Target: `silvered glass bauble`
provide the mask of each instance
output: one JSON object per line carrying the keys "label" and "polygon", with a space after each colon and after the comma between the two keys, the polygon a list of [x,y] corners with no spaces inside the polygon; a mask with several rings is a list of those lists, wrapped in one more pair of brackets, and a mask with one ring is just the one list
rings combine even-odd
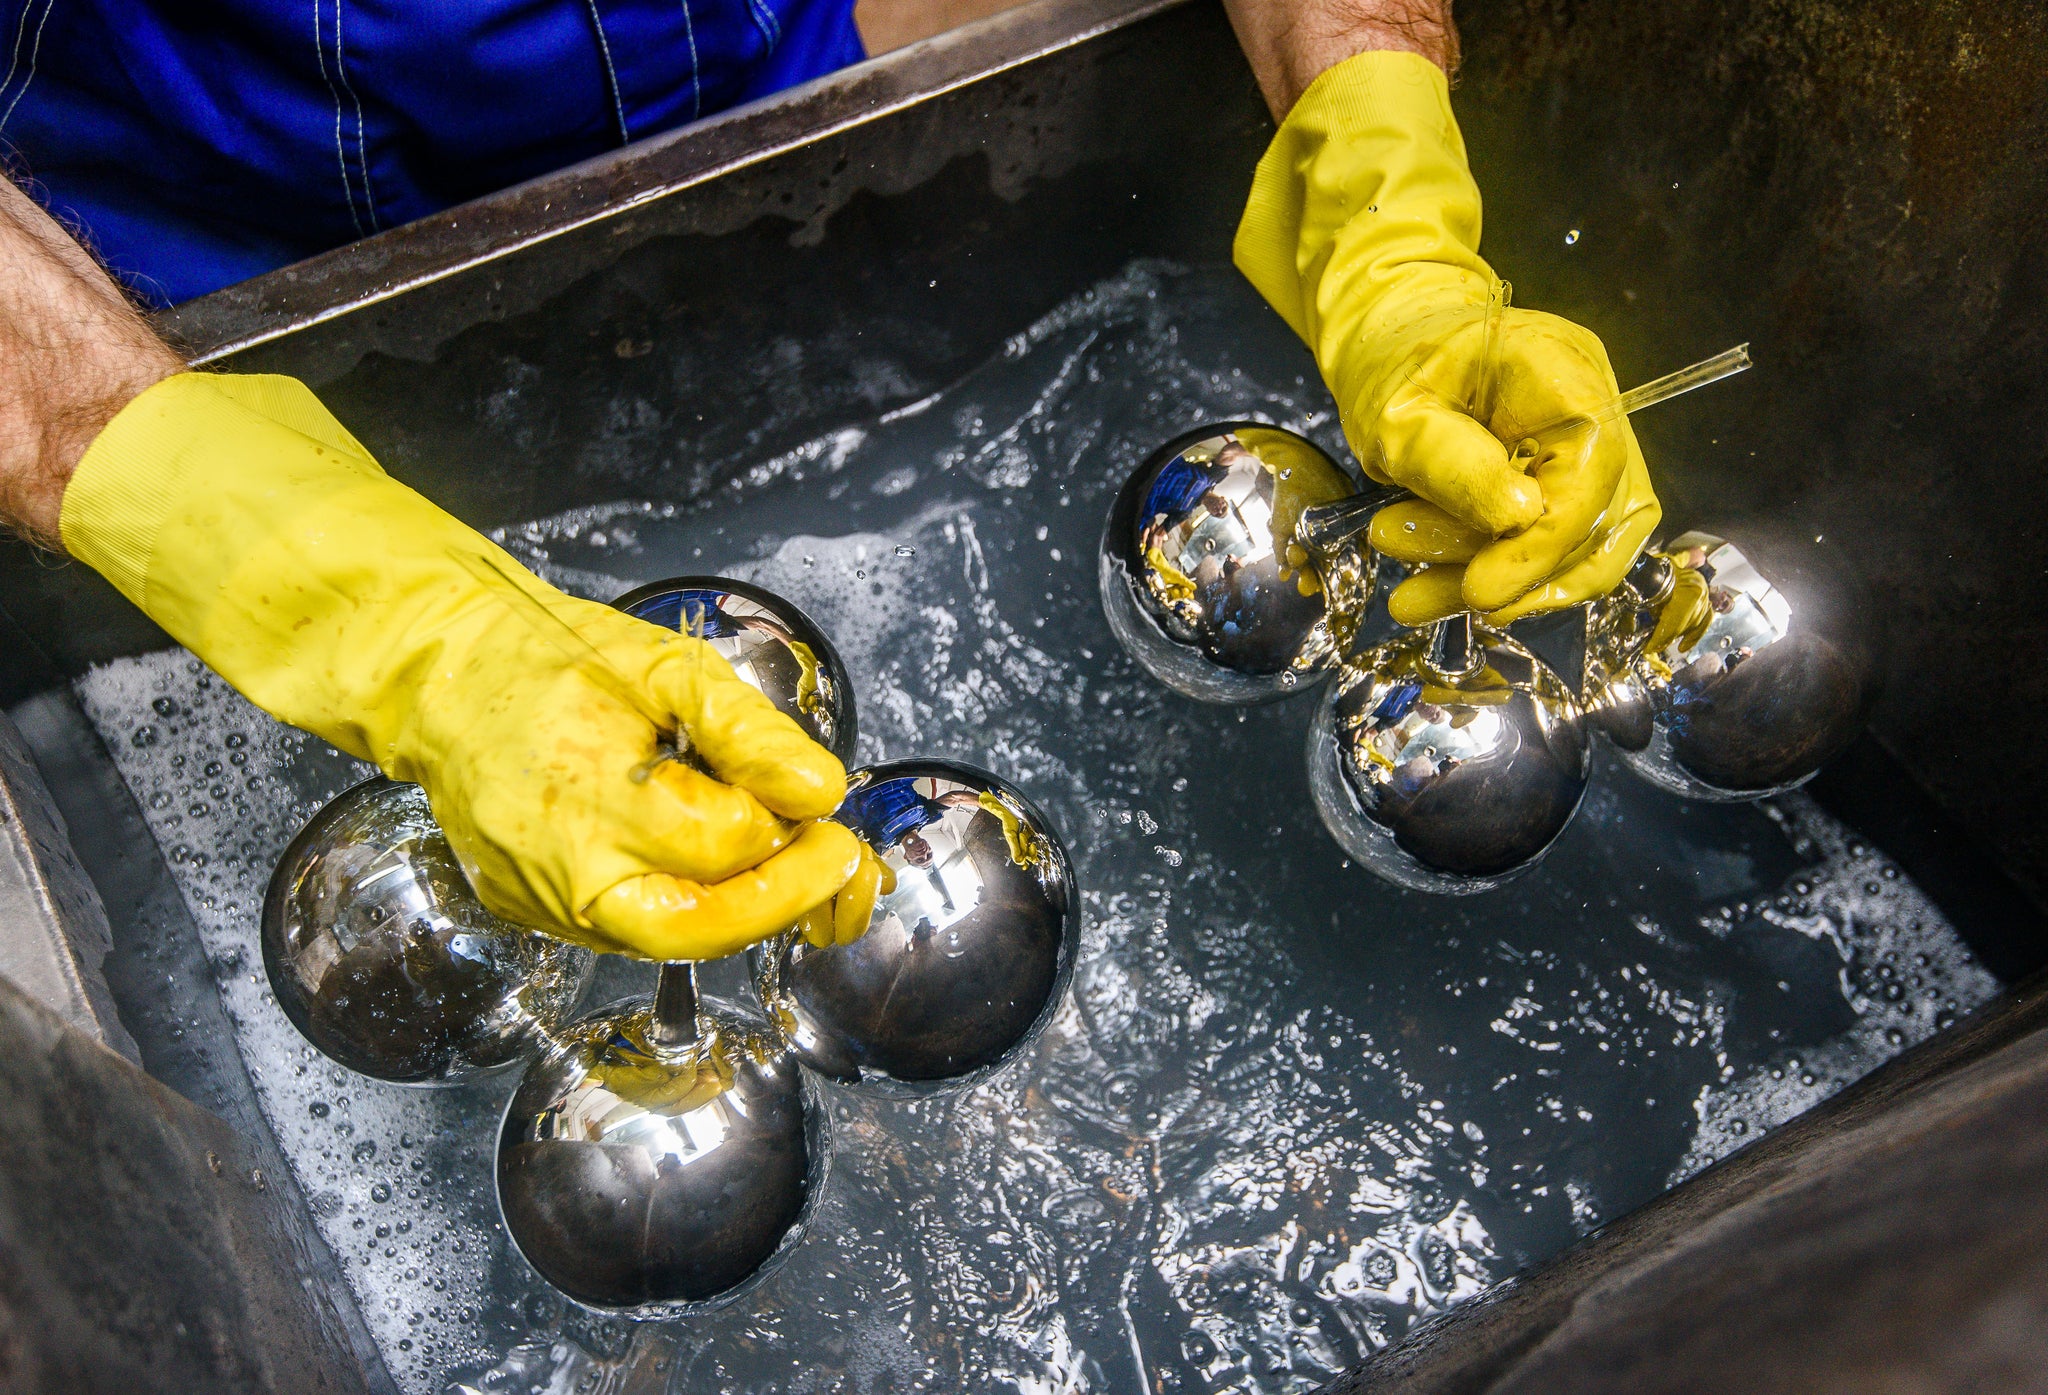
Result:
{"label": "silvered glass bauble", "polygon": [[856,708],[852,688],[839,656],[825,633],[792,603],[760,587],[728,578],[702,576],[674,578],[640,587],[616,599],[613,606],[643,620],[700,637],[730,663],[739,677],[760,691],[816,741],[843,761],[851,760],[857,741]]}
{"label": "silvered glass bauble", "polygon": [[1712,534],[1693,531],[1650,551],[1621,588],[1588,609],[1585,699],[1594,722],[1638,775],[1686,797],[1723,801],[1753,799],[1795,788],[1853,740],[1864,724],[1876,684],[1871,627],[1859,595],[1806,549],[1734,544]]}
{"label": "silvered glass bauble", "polygon": [[378,778],[349,789],[321,809],[287,848],[271,879],[259,929],[263,960],[276,996],[287,1015],[314,1046],[351,1070],[388,1081],[429,1085],[457,1081],[522,1059],[570,1012],[593,970],[592,953],[503,921],[486,910],[471,891],[419,788]]}
{"label": "silvered glass bauble", "polygon": [[1361,547],[1324,557],[1297,543],[1293,532],[1303,510],[1351,497],[1356,485],[1318,446],[1293,432],[1253,423],[1220,423],[1189,432],[1156,450],[1128,479],[1113,502],[1099,550],[1099,579],[1106,618],[1122,646],[1153,675],[1187,697],[1218,703],[1256,703],[1284,697],[1321,679],[1336,662],[1344,618],[1361,611],[1372,590],[1372,557]]}
{"label": "silvered glass bauble", "polygon": [[1567,826],[1580,804],[1589,777],[1589,740],[1578,702],[1567,686],[1540,659],[1508,635],[1462,616],[1389,640],[1346,666],[1312,722],[1307,756],[1312,793],[1325,826],[1353,859],[1386,880],[1411,889],[1455,895],[1490,890],[1535,863]]}
{"label": "silvered glass bauble", "polygon": [[985,771],[946,761],[914,759],[854,771],[846,803],[836,815],[873,848],[895,882],[879,899],[865,934],[851,944],[816,947],[794,932],[756,951],[755,972],[761,998],[805,1064],[839,1080],[918,1089],[967,1080],[999,1066],[1029,1040],[1050,1014],[1071,969],[1077,938],[1077,899],[1066,853],[1045,817],[1008,783]]}
{"label": "silvered glass bauble", "polygon": [[637,1319],[669,1318],[707,1310],[731,1301],[783,1260],[797,1245],[822,1186],[829,1152],[826,1121],[800,1068],[783,1045],[727,1012],[707,1007],[698,1012],[696,1033],[671,1043],[658,1028],[652,998],[629,999],[566,1029],[559,1043],[531,1065],[504,1113],[496,1155],[497,1193],[506,1228],[523,1256],[547,1282],[581,1304]]}

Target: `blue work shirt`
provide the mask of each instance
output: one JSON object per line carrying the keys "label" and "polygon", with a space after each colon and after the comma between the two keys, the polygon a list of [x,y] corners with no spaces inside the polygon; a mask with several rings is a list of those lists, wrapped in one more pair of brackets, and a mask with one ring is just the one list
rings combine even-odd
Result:
{"label": "blue work shirt", "polygon": [[0,135],[43,204],[83,233],[114,272],[155,304],[181,301],[841,67],[865,56],[845,0],[0,0]]}

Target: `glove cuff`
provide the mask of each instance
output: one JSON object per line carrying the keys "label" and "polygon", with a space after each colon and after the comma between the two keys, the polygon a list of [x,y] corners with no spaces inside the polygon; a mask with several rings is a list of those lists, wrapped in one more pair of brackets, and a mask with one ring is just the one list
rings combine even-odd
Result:
{"label": "glove cuff", "polygon": [[[1438,310],[1483,306],[1496,278],[1478,254],[1482,209],[1441,68],[1412,52],[1374,51],[1353,56],[1320,74],[1289,113],[1259,164],[1233,249],[1236,265],[1317,354],[1330,377],[1333,361],[1364,331],[1377,339],[1408,326],[1368,324],[1387,300]],[[1405,294],[1386,295],[1398,280]]]}
{"label": "glove cuff", "polygon": [[152,601],[150,583],[161,536],[173,521],[188,519],[194,508],[219,507],[230,490],[252,487],[268,494],[263,475],[285,453],[326,452],[353,474],[381,472],[367,453],[300,381],[277,375],[219,375],[185,371],[157,383],[128,403],[99,434],[77,465],[60,506],[60,537],[70,555],[99,571],[139,608],[166,624]]}

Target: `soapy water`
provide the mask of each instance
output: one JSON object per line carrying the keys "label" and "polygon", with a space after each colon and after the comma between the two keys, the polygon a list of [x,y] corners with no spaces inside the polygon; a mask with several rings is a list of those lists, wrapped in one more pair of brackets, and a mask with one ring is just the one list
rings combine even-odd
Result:
{"label": "soapy water", "polygon": [[[1603,763],[1579,819],[1534,874],[1482,897],[1439,899],[1396,890],[1349,866],[1315,821],[1301,764],[1308,701],[1250,712],[1200,707],[1165,692],[1115,648],[1095,597],[1096,536],[1111,493],[1151,446],[1205,419],[1256,416],[1342,444],[1301,353],[1229,274],[1141,264],[1050,316],[948,391],[750,469],[711,501],[631,500],[506,529],[500,540],[557,585],[599,600],[665,575],[723,572],[793,599],[835,638],[859,698],[862,760],[947,755],[1002,771],[1047,809],[1069,843],[1086,920],[1073,988],[1044,1033],[1011,1067],[964,1093],[908,1102],[831,1089],[834,1167],[807,1243],[744,1302],[706,1317],[637,1328],[565,1305],[523,1265],[498,1226],[489,1157],[510,1077],[439,1092],[384,1085],[331,1067],[299,1039],[269,995],[255,941],[263,884],[292,831],[361,767],[262,716],[178,650],[104,666],[78,685],[196,915],[257,1092],[399,1384],[409,1392],[763,1391],[1274,1392],[1311,1390],[1428,1315],[1551,1253],[1799,1112],[1990,996],[1996,986],[1917,887],[1799,793],[1757,807],[1684,804]],[[730,995],[744,982],[728,965],[706,977]]]}

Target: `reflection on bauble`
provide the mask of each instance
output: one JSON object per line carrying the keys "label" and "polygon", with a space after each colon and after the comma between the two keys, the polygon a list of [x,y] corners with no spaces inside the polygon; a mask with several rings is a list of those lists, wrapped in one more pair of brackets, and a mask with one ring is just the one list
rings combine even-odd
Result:
{"label": "reflection on bauble", "polygon": [[851,944],[818,946],[793,933],[756,953],[756,971],[762,998],[806,1064],[836,1078],[915,1088],[972,1078],[1002,1063],[1031,1038],[1050,1012],[1071,968],[1077,937],[1077,901],[1065,851],[1044,816],[1006,782],[987,772],[952,762],[917,759],[854,771],[846,803],[837,815],[876,851],[889,878],[865,933]]}
{"label": "reflection on bauble", "polygon": [[624,1001],[569,1028],[557,1046],[532,1064],[506,1109],[496,1153],[497,1191],[506,1226],[519,1251],[545,1280],[577,1302],[642,1320],[683,1315],[727,1303],[787,1256],[797,1243],[820,1190],[828,1152],[825,1121],[799,1068],[781,1044],[715,1007],[699,1011],[695,1039],[669,1044],[655,1025],[652,999]]}
{"label": "reflection on bauble", "polygon": [[489,913],[474,896],[419,787],[378,778],[349,789],[321,809],[287,848],[270,882],[259,933],[265,966],[280,1006],[315,1048],[352,1070],[387,1081],[423,1084],[451,1083],[513,1062],[532,1052],[573,1007],[595,963],[590,952],[510,924]]}
{"label": "reflection on bauble", "polygon": [[1099,550],[1099,576],[1105,615],[1122,646],[1152,674],[1185,696],[1217,703],[1255,703],[1283,697],[1316,683],[1334,665],[1346,622],[1362,609],[1372,587],[1371,561],[1363,549],[1347,549],[1334,559],[1313,554],[1294,539],[1294,528],[1304,509],[1349,497],[1356,485],[1318,446],[1293,432],[1252,423],[1224,423],[1197,429],[1160,447],[1129,477],[1114,501]]}
{"label": "reflection on bauble", "polygon": [[1875,687],[1869,619],[1852,590],[1807,550],[1737,546],[1713,534],[1692,531],[1650,551],[1624,585],[1589,609],[1585,698],[1593,719],[1636,773],[1677,794],[1711,800],[1752,799],[1784,791],[1805,781],[1862,730]]}
{"label": "reflection on bauble", "polygon": [[1307,752],[1311,789],[1324,824],[1352,859],[1389,881],[1410,889],[1453,894],[1487,891],[1534,864],[1567,826],[1580,804],[1589,774],[1589,741],[1580,708],[1571,691],[1539,658],[1509,636],[1464,616],[1392,639],[1345,666],[1312,723]]}
{"label": "reflection on bauble", "polygon": [[612,603],[620,610],[665,628],[698,636],[729,662],[739,677],[768,697],[775,706],[842,761],[851,760],[857,741],[856,707],[850,682],[837,652],[824,632],[790,601],[752,584],[723,577],[679,577],[635,588]]}

